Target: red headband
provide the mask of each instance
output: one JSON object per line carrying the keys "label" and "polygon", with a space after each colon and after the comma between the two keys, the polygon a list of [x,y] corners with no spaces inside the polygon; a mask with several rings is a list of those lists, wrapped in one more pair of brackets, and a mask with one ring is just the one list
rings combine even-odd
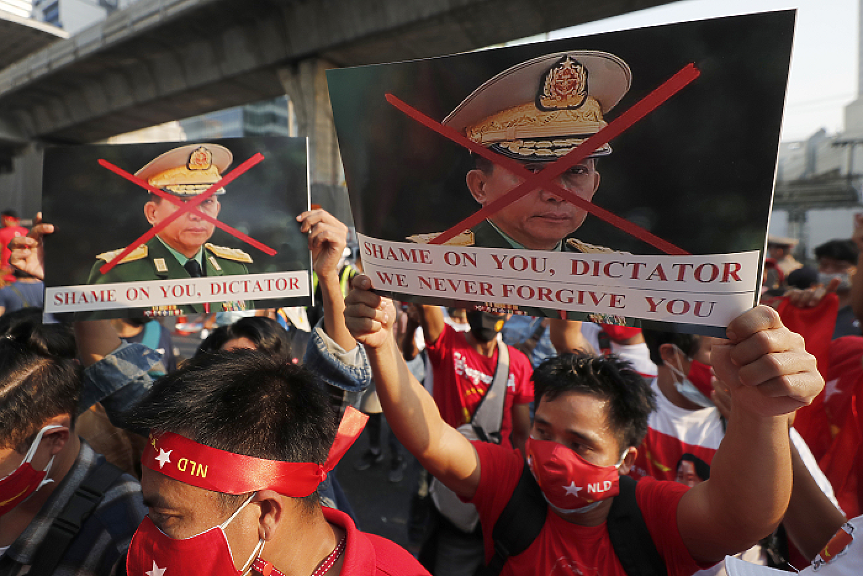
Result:
{"label": "red headband", "polygon": [[184,483],[209,490],[231,494],[239,494],[268,489],[290,497],[304,497],[313,493],[360,434],[369,417],[348,406],[325,464],[286,462],[262,459],[233,453],[203,445],[175,433],[165,432],[157,435],[151,434],[142,457],[143,466]]}

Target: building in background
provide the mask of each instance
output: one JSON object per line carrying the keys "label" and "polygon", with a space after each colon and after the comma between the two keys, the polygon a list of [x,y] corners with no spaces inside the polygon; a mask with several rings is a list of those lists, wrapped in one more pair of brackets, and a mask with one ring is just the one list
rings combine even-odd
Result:
{"label": "building in background", "polygon": [[[776,185],[770,231],[772,235],[800,239],[794,255],[801,261],[814,259],[814,248],[834,238],[851,238],[854,213],[863,212],[863,35],[858,34],[857,98],[844,109],[844,131],[829,135],[823,128],[803,141],[781,143],[778,158]],[[863,29],[863,0],[861,0],[858,15],[860,25],[857,30]]]}
{"label": "building in background", "polygon": [[32,0],[32,17],[36,20],[48,23],[63,29],[72,35],[96,22],[103,20],[113,12],[132,4],[138,0]]}
{"label": "building in background", "polygon": [[31,18],[33,0],[0,0],[0,10],[1,10],[22,18]]}

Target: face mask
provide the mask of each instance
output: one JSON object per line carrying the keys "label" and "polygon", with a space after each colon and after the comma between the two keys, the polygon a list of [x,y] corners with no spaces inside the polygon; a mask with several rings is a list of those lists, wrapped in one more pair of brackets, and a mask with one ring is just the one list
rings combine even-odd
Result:
{"label": "face mask", "polygon": [[619,468],[630,449],[625,450],[618,464],[611,466],[597,466],[585,460],[570,449],[556,442],[539,440],[529,437],[525,445],[528,464],[533,475],[537,481],[547,502],[552,508],[561,513],[584,513],[598,506],[604,500],[619,494]]}
{"label": "face mask", "polygon": [[[714,407],[713,402],[709,399],[710,394],[713,389],[712,383],[712,372],[710,366],[693,359],[691,359],[689,373],[685,376],[682,371],[682,366],[678,360],[678,367],[669,365],[670,369],[675,376],[675,388],[684,398],[697,405],[705,408]],[[682,380],[676,381],[677,376]]]}
{"label": "face mask", "polygon": [[851,283],[850,276],[847,272],[841,273],[826,273],[818,272],[818,282],[826,287],[834,278],[840,279],[840,282],[836,289],[837,292],[849,291],[851,288]]}
{"label": "face mask", "polygon": [[248,560],[240,570],[236,570],[231,550],[224,529],[252,499],[254,495],[249,497],[226,521],[195,536],[184,539],[173,539],[164,534],[151,520],[149,516],[145,517],[132,539],[128,553],[126,567],[128,576],[162,576],[167,569],[169,574],[205,574],[209,576],[241,576],[248,571],[253,561],[262,552],[264,540],[260,539]]}
{"label": "face mask", "polygon": [[54,481],[46,477],[52,466],[54,459],[53,455],[44,470],[36,471],[30,463],[38,448],[44,433],[49,430],[63,427],[58,425],[51,425],[42,428],[36,436],[22,462],[13,472],[0,480],[0,516],[10,511],[46,484]]}
{"label": "face mask", "polygon": [[506,318],[491,313],[479,311],[469,311],[467,317],[471,333],[479,342],[488,342],[494,339],[502,329]]}

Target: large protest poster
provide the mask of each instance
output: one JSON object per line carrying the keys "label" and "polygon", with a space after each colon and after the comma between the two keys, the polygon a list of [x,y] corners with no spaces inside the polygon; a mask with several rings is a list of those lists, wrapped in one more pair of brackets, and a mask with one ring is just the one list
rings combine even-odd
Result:
{"label": "large protest poster", "polygon": [[173,143],[56,147],[45,150],[43,177],[43,218],[55,225],[55,233],[46,238],[46,313],[76,312],[75,319],[119,317],[154,317],[310,304],[311,261],[306,239],[294,218],[310,206],[307,170],[307,139],[262,137]]}
{"label": "large protest poster", "polygon": [[781,11],[645,28],[412,61],[327,71],[330,97],[365,270],[376,288],[405,300],[614,323],[639,319],[676,325],[679,329],[712,333],[757,302],[794,26],[794,11]]}

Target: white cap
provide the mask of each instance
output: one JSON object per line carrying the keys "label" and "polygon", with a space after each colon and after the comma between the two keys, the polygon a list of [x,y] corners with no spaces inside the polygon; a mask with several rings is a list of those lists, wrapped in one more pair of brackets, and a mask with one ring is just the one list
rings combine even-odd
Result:
{"label": "white cap", "polygon": [[[800,572],[800,576],[860,576],[863,572],[863,520],[863,516],[859,516],[844,524],[820,553],[816,557],[810,566]],[[733,557],[726,557],[725,562],[726,570],[729,576],[787,576],[788,572],[749,563]]]}

